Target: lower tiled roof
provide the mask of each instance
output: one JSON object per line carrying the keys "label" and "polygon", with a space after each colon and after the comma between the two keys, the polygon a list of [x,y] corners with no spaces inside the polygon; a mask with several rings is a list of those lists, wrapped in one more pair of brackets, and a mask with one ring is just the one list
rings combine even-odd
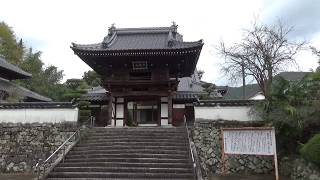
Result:
{"label": "lower tiled roof", "polygon": [[257,102],[259,102],[256,100],[200,100],[196,106],[247,106],[252,105]]}
{"label": "lower tiled roof", "polygon": [[32,91],[18,85],[13,83],[13,82],[0,78],[0,90],[2,90],[9,93],[10,94],[17,94],[15,95],[25,98],[23,99],[28,99],[32,101],[43,101],[45,102],[52,101],[50,98],[46,97]]}
{"label": "lower tiled roof", "polygon": [[[31,74],[24,71],[18,67],[8,62],[0,56],[0,71],[4,72],[6,72],[1,75],[1,73],[0,72],[0,77],[3,76],[2,78],[6,78],[11,80],[13,79],[17,79],[30,78],[31,76]],[[12,75],[9,75],[10,74]]]}
{"label": "lower tiled roof", "polygon": [[53,109],[54,108],[74,108],[78,106],[69,102],[21,102],[19,103],[0,103],[0,109],[40,109],[49,108]]}

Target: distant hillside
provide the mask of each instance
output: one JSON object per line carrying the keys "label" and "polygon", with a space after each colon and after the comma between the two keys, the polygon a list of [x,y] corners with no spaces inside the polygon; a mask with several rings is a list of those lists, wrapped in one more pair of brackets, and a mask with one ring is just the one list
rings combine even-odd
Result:
{"label": "distant hillside", "polygon": [[[310,72],[282,72],[277,75],[274,77],[280,76],[286,80],[289,81],[300,81],[304,77]],[[224,97],[224,99],[243,99],[242,95],[243,91],[242,86],[240,87],[228,87],[228,89],[226,94]],[[259,87],[258,84],[247,84],[245,88],[246,94],[246,98],[244,99],[248,99],[255,95],[259,92],[261,92]]]}

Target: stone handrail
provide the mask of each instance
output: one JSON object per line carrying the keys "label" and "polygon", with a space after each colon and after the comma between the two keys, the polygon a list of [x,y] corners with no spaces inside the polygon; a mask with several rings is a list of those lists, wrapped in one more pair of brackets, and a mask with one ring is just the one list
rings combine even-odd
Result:
{"label": "stone handrail", "polygon": [[203,180],[202,173],[200,167],[199,158],[197,154],[197,152],[191,137],[189,131],[186,120],[186,118],[184,115],[184,122],[188,137],[190,152],[192,158],[194,170],[196,175],[197,180]]}
{"label": "stone handrail", "polygon": [[[79,127],[75,132],[58,147],[45,161],[42,161],[42,159],[39,160],[35,167],[35,169],[37,172],[37,179],[39,180],[45,178],[52,169],[60,162],[64,162],[65,156],[78,141],[80,141],[81,135],[81,127]],[[94,124],[94,119],[95,118],[91,117],[82,125],[89,124],[86,126],[92,127]],[[58,156],[58,157],[52,164],[53,159],[51,158]],[[59,153],[62,149],[62,156],[59,157]],[[49,168],[48,169],[46,168],[49,164]],[[70,141],[73,139],[74,139],[74,141]]]}
{"label": "stone handrail", "polygon": [[[37,172],[37,179],[39,180],[44,178],[61,160],[64,161],[64,158],[68,151],[79,141],[80,137],[80,128],[75,132],[61,145],[44,161],[41,160],[41,158],[37,164],[36,164],[35,168]],[[59,155],[58,153],[62,150],[62,156],[56,159],[55,162],[51,163],[53,159],[52,158]],[[69,142],[69,141],[73,139],[73,137],[75,141],[71,144],[71,146],[67,147],[67,145],[70,145]],[[50,165],[49,169],[45,168],[49,165]]]}

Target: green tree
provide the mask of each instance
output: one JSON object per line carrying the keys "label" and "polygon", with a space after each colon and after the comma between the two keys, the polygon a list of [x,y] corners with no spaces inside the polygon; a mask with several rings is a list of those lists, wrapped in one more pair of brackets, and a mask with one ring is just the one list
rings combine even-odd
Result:
{"label": "green tree", "polygon": [[16,40],[16,38],[13,31],[12,30],[5,22],[0,22],[0,54],[4,56],[6,60],[13,64],[18,65],[22,62],[24,51],[24,45],[22,40],[21,39],[18,43]]}
{"label": "green tree", "polygon": [[80,110],[79,115],[79,119],[80,123],[84,123],[87,119],[88,120],[91,115],[91,111],[89,107],[90,103],[90,102],[82,100],[81,97],[83,94],[87,92],[87,90],[89,87],[86,82],[82,79],[68,79],[65,83],[66,88],[67,86],[67,91],[65,94],[66,99],[70,101],[77,102],[79,106],[78,106]]}
{"label": "green tree", "polygon": [[257,103],[255,109],[259,116],[276,127],[278,142],[280,148],[287,152],[285,153],[291,152],[296,153],[299,145],[307,140],[318,130],[315,129],[320,128],[320,123],[318,120],[320,113],[320,92],[319,88],[320,84],[320,73],[318,72],[308,74],[308,75],[300,81],[288,81],[279,76],[276,77],[272,85],[271,93],[270,95],[271,101],[264,101]]}
{"label": "green tree", "polygon": [[310,48],[312,51],[312,53],[318,57],[318,62],[319,64],[315,71],[318,72],[320,72],[320,51],[318,50],[314,47],[310,47]]}
{"label": "green tree", "polygon": [[207,93],[201,96],[200,95],[200,99],[212,99],[216,98],[211,94],[214,93],[216,89],[216,85],[212,83],[205,83],[201,86],[205,89],[202,90]]}
{"label": "green tree", "polygon": [[95,72],[95,71],[90,70],[86,72],[84,72],[84,75],[82,77],[83,79],[89,86],[94,87],[101,85],[101,79],[100,75]]}
{"label": "green tree", "polygon": [[51,65],[47,67],[44,67],[44,64],[41,59],[41,52],[33,52],[31,47],[25,55],[25,60],[21,63],[20,67],[24,70],[32,74],[32,78],[23,80],[18,80],[17,82],[21,85],[25,87],[42,95],[47,96],[51,98],[56,101],[64,100],[63,99],[63,94],[66,90],[61,83],[60,83],[63,78],[63,71],[58,69],[57,67]]}

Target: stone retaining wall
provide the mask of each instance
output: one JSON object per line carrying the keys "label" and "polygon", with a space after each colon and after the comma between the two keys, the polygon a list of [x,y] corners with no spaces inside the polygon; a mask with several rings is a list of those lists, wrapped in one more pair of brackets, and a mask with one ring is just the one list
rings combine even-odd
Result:
{"label": "stone retaining wall", "polygon": [[320,168],[313,164],[306,161],[302,159],[296,159],[293,164],[293,167],[291,175],[291,179],[294,180],[319,180],[320,178]]}
{"label": "stone retaining wall", "polygon": [[[221,142],[222,144],[220,128],[227,127],[259,127],[263,126],[262,122],[250,122],[228,121],[209,121],[203,120],[199,121],[199,118],[191,131],[193,140],[199,156],[201,166],[202,174],[206,178],[212,174],[222,174],[221,151]],[[228,161],[226,172],[229,174],[235,173],[239,174],[267,174],[271,173],[274,169],[273,162],[273,156],[263,156],[241,155],[230,155],[226,156],[227,163]]]}
{"label": "stone retaining wall", "polygon": [[281,159],[280,164],[280,170],[281,174],[287,177],[290,177],[291,180],[319,180],[320,178],[320,167],[317,167],[315,164],[308,162],[300,157],[285,157]]}
{"label": "stone retaining wall", "polygon": [[28,124],[24,124],[4,123],[0,123],[0,172],[4,173],[15,172],[28,172],[32,171],[35,165],[41,157],[42,160],[47,157],[59,147],[76,129],[76,123],[42,124],[36,123]]}

